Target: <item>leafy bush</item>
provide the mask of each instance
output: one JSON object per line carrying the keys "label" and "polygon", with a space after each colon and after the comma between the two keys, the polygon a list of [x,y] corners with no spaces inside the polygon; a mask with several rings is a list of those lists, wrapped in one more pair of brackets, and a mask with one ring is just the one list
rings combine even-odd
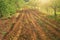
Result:
{"label": "leafy bush", "polygon": [[16,5],[16,1],[14,0],[0,0],[0,17],[8,17],[14,13],[15,13],[17,9]]}

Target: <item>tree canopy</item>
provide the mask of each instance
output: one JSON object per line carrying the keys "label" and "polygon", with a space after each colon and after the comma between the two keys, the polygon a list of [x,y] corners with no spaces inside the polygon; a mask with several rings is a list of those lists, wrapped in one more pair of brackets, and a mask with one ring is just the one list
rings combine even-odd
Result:
{"label": "tree canopy", "polygon": [[[12,15],[16,12],[16,10],[18,10],[26,5],[31,6],[32,9],[33,7],[36,8],[36,7],[39,7],[42,8],[42,7],[45,7],[45,8],[51,8],[55,10],[56,9],[57,11],[60,11],[60,0],[50,0],[50,2],[47,3],[45,2],[44,4],[42,4],[41,0],[38,0],[38,1],[37,0],[0,0],[0,17],[4,16],[4,17],[8,17]],[[46,3],[46,4],[45,3]]]}

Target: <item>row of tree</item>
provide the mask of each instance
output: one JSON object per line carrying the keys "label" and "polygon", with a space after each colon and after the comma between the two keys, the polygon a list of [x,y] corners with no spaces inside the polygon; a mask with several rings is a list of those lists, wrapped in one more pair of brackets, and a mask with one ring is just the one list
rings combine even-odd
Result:
{"label": "row of tree", "polygon": [[57,12],[60,12],[60,0],[51,0],[47,3],[45,4],[41,4],[41,1],[40,0],[36,1],[38,0],[30,0],[30,4],[34,6],[32,7],[36,7],[40,9],[41,7],[41,9],[45,8],[48,13],[49,14],[52,9],[53,14],[54,12],[55,20],[57,16]]}
{"label": "row of tree", "polygon": [[60,11],[59,8],[60,10],[60,0],[49,0],[51,1],[47,4],[42,5],[40,1],[41,0],[36,1],[38,0],[0,0],[0,17],[1,17],[5,16],[4,17],[8,16],[6,17],[10,16],[16,12],[16,10],[20,9],[21,8],[26,5],[31,6],[31,8],[40,8],[44,7],[48,12],[50,8],[53,9],[55,17],[56,15],[57,17],[56,11]]}
{"label": "row of tree", "polygon": [[29,3],[28,4],[33,7],[36,8],[36,7],[39,8],[39,6],[42,10],[43,8],[44,7],[48,12],[50,8],[53,9],[55,16],[57,15],[56,12],[59,11],[60,11],[59,8],[60,10],[60,0],[50,0],[50,2],[45,4],[41,4],[40,0],[36,1],[38,0],[29,0]]}
{"label": "row of tree", "polygon": [[[52,9],[53,14],[54,12],[55,21],[57,18],[57,12],[60,12],[60,0],[52,0],[49,2],[51,3],[47,5],[46,8],[46,9],[49,14]],[[50,11],[50,9],[51,9],[51,10]],[[51,14],[52,14],[52,13],[51,12]]]}

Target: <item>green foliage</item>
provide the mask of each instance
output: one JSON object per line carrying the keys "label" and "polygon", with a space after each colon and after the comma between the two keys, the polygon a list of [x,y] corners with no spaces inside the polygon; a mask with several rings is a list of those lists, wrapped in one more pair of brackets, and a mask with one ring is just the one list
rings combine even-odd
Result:
{"label": "green foliage", "polygon": [[5,17],[11,16],[10,15],[11,13],[15,13],[16,9],[15,1],[9,0],[0,0],[0,17],[1,15]]}
{"label": "green foliage", "polygon": [[[34,9],[38,7],[38,8],[42,8],[43,10],[43,7],[48,11],[50,7],[51,8],[54,9],[54,7],[57,11],[60,11],[60,0],[52,0],[54,1],[51,0],[50,4],[44,5],[44,6],[41,4],[39,0],[38,1],[36,0],[0,0],[0,17],[9,17],[13,15],[16,11],[16,10],[20,10],[18,9],[22,8],[27,5],[32,8],[34,8]],[[55,8],[55,7],[56,7],[57,8]]]}
{"label": "green foliage", "polygon": [[23,6],[24,5],[24,1],[22,0],[0,0],[0,17],[9,17],[13,15],[16,11],[17,10]]}

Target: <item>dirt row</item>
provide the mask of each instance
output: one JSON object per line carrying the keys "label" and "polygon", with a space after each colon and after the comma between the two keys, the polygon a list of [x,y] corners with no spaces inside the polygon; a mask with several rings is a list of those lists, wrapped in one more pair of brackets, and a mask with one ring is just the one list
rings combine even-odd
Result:
{"label": "dirt row", "polygon": [[[42,15],[42,13],[36,10],[32,10],[30,9],[30,10],[22,10],[22,11],[19,11],[20,14],[19,14],[19,16],[15,19],[12,18],[14,22],[13,22],[13,25],[10,29],[3,37],[1,40],[60,40],[60,32],[58,31],[59,30],[59,28],[56,28],[57,26],[55,28],[54,27],[53,25],[55,25],[55,24],[53,24],[53,22],[51,22],[51,21],[47,20],[47,18]],[[56,29],[58,29],[57,31]],[[50,24],[53,24],[53,25]],[[40,14],[39,14],[40,13]],[[55,22],[54,22],[55,23]],[[56,29],[55,28],[56,28]]]}

